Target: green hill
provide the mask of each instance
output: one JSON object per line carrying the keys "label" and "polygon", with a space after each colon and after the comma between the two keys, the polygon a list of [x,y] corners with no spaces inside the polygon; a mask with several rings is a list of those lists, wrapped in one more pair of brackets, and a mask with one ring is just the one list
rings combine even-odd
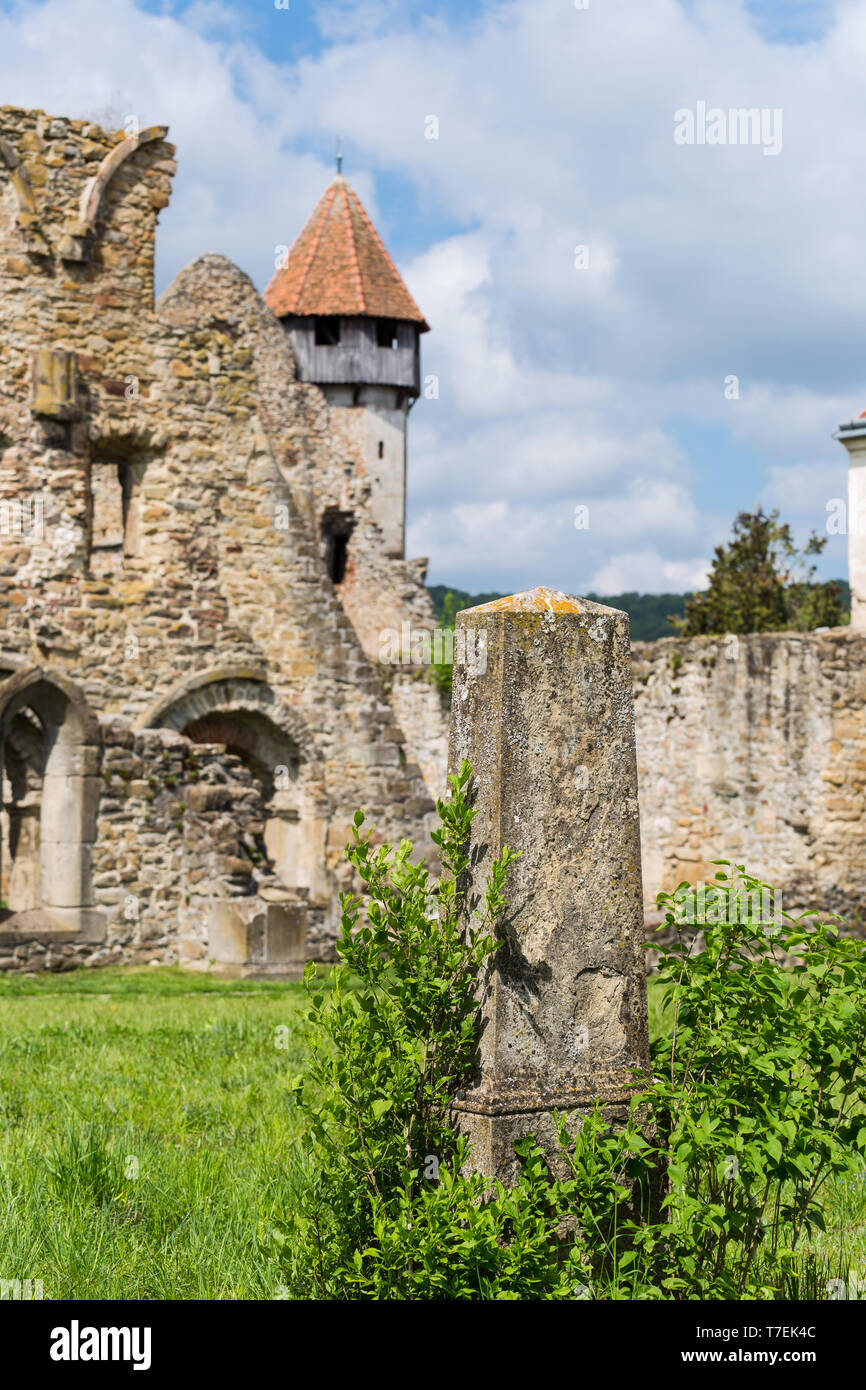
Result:
{"label": "green hill", "polygon": [[[631,638],[635,641],[652,641],[662,637],[676,635],[676,630],[668,620],[669,616],[682,617],[689,594],[641,594],[634,592],[603,596],[591,592],[582,596],[588,599],[629,613]],[[450,591],[454,599],[454,611],[493,601],[505,595],[498,592],[472,594],[451,587]],[[442,620],[445,596],[449,591],[448,585],[432,585],[427,587],[434,604],[437,619]],[[850,608],[850,593],[848,583],[843,580],[836,580],[843,593],[845,606]]]}

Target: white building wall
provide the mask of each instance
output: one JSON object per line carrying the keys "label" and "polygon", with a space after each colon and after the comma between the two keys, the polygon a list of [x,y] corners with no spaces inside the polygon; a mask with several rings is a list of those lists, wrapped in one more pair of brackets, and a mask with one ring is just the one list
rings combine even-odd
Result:
{"label": "white building wall", "polygon": [[856,451],[850,449],[850,463],[848,477],[848,539],[849,581],[851,589],[851,625],[854,630],[866,631],[866,439],[863,439],[861,448]]}
{"label": "white building wall", "polygon": [[384,555],[389,558],[405,558],[405,527],[408,403],[400,388],[376,386],[351,387],[343,386],[327,386],[322,388],[329,402],[335,436],[344,441],[344,449],[351,450],[360,471],[370,484],[368,507],[370,517],[381,530]]}
{"label": "white building wall", "polygon": [[851,627],[856,631],[866,631],[866,422],[858,420],[842,426],[835,437],[842,442],[849,455],[847,520],[849,580],[851,591]]}

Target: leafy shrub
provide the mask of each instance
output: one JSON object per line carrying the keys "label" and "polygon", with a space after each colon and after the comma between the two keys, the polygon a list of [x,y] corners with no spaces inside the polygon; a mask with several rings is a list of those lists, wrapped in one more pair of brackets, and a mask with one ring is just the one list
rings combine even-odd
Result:
{"label": "leafy shrub", "polygon": [[841,586],[834,581],[815,582],[816,565],[810,559],[823,551],[828,539],[813,532],[802,551],[795,545],[789,524],[780,522],[777,509],[766,516],[760,506],[755,513],[740,512],[734,520],[730,543],[716,546],[707,589],[694,595],[686,601],[684,618],[670,617],[682,637],[728,633],[738,634],[790,630],[801,631],[823,626],[838,626],[849,620]]}
{"label": "leafy shrub", "polygon": [[509,851],[495,865],[473,920],[466,897],[467,848],[472,817],[466,763],[439,806],[441,875],[434,885],[424,867],[410,863],[411,845],[373,847],[358,812],[348,855],[364,884],[366,901],[344,894],[339,956],[326,989],[308,967],[312,1063],[294,1087],[308,1124],[304,1158],[296,1159],[297,1204],[260,1234],[264,1250],[279,1263],[292,1296],[342,1299],[773,1298],[822,1283],[813,1254],[799,1255],[804,1236],[822,1228],[822,1197],[828,1183],[847,1173],[853,1152],[866,1153],[866,1111],[861,1092],[866,1027],[866,947],[810,915],[759,920],[773,892],[737,867],[718,874],[710,905],[686,884],[661,897],[674,940],[658,949],[667,1031],[652,1051],[653,1074],[632,1098],[628,1122],[614,1129],[599,1106],[571,1134],[561,1116],[557,1123],[566,1176],[555,1177],[532,1136],[517,1145],[522,1173],[513,1191],[469,1171],[469,1149],[450,1126],[449,1103],[470,1076],[478,1031],[477,983],[496,951],[495,925],[504,908]]}
{"label": "leafy shrub", "polygon": [[[437,686],[440,691],[450,696],[453,690],[453,658],[452,661],[444,661],[439,663],[432,661],[429,668],[429,676],[433,684]],[[449,590],[445,593],[440,610],[436,612],[440,630],[444,633],[455,631],[456,627],[457,601],[453,592]]]}
{"label": "leafy shrub", "polygon": [[[597,1116],[593,1122],[609,1148],[604,1198],[625,1213],[627,1192],[611,1180],[616,1166],[630,1152],[638,1157],[630,1166],[649,1185],[653,1165],[664,1172],[663,1220],[638,1225],[624,1218],[616,1245],[608,1242],[600,1276],[612,1290],[645,1297],[736,1298],[772,1297],[784,1288],[798,1262],[797,1248],[804,1234],[823,1229],[822,1195],[827,1182],[848,1173],[852,1153],[866,1151],[866,1108],[862,1091],[866,1037],[866,946],[840,934],[836,922],[821,923],[812,912],[797,918],[775,911],[773,891],[738,867],[719,873],[709,902],[686,884],[659,899],[668,908],[664,928],[676,930],[673,942],[660,948],[660,972],[670,1033],[652,1048],[653,1082],[634,1104],[649,1107],[655,1128],[655,1147],[642,1148],[633,1124],[615,1140]],[[572,1162],[581,1159],[587,1137],[581,1132]]]}
{"label": "leafy shrub", "polygon": [[306,1116],[309,1157],[297,1208],[261,1235],[264,1247],[283,1264],[288,1289],[294,1296],[328,1298],[508,1298],[542,1296],[566,1285],[551,1258],[551,1236],[555,1221],[546,1166],[535,1145],[527,1145],[520,1185],[512,1192],[476,1176],[460,1177],[469,1153],[448,1122],[448,1108],[456,1090],[469,1079],[478,1030],[475,990],[478,974],[498,945],[490,931],[505,904],[503,888],[512,855],[506,850],[493,867],[473,924],[465,930],[467,847],[472,816],[466,793],[470,767],[466,764],[451,780],[452,798],[438,803],[441,826],[434,834],[443,870],[434,886],[426,869],[410,862],[411,844],[373,848],[359,811],[347,855],[363,882],[368,906],[362,923],[359,899],[343,894],[339,954],[343,963],[333,968],[327,991],[309,966],[305,978],[311,994],[312,1057],[308,1073],[295,1089]]}
{"label": "leafy shrub", "polygon": [[782,1281],[803,1234],[824,1226],[820,1198],[829,1179],[845,1174],[853,1151],[866,1151],[866,1106],[862,1092],[866,1041],[866,950],[862,942],[841,936],[837,922],[820,922],[812,912],[798,917],[754,905],[773,903],[773,891],[738,867],[719,873],[714,901],[695,912],[695,892],[686,885],[661,899],[668,905],[668,925],[678,914],[693,917],[705,936],[702,950],[681,932],[661,956],[661,978],[669,987],[670,1041],[652,1059],[659,1074],[651,1097],[667,1128],[668,1209],[672,1228],[688,1241],[688,1286],[726,1297],[749,1297],[755,1255],[761,1250],[762,1280]]}

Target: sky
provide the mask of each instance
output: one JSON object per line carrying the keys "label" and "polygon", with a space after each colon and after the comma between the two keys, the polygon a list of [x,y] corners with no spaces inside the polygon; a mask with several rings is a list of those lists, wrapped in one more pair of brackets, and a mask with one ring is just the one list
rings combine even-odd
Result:
{"label": "sky", "polygon": [[[234,260],[263,290],[281,245],[291,244],[334,172],[335,139],[341,136],[345,173],[366,207],[433,330],[422,339],[422,377],[431,380],[410,414],[407,555],[430,557],[429,582],[508,593],[541,584],[575,593],[680,592],[704,585],[714,546],[725,540],[738,510],[777,508],[800,540],[827,533],[828,507],[846,495],[846,455],[833,432],[866,408],[862,343],[866,327],[866,0],[328,0],[165,0],[0,0],[0,101],[74,117],[168,125],[179,163],[171,206],[160,215],[157,262],[158,290],[198,255],[215,250]],[[833,534],[819,563],[822,577],[846,576],[846,537]],[[747,133],[728,113],[741,107],[763,114]]]}

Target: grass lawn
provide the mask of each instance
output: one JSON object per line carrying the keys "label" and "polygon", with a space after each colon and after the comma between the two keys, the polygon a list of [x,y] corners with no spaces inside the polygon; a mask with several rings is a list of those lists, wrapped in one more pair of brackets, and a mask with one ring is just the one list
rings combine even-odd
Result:
{"label": "grass lawn", "polygon": [[264,1262],[256,1243],[256,1224],[291,1199],[286,1160],[297,1126],[288,1084],[304,1062],[299,1020],[305,996],[301,985],[218,981],[173,968],[142,968],[0,979],[0,1278],[42,1278],[45,1299],[273,1299],[279,1275]]}
{"label": "grass lawn", "polygon": [[[280,1275],[257,1250],[256,1225],[292,1202],[288,1159],[298,1131],[289,1084],[305,1062],[301,1014],[306,997],[300,985],[220,981],[173,968],[109,969],[32,978],[0,977],[0,1279],[42,1279],[45,1299],[267,1299],[278,1296]],[[813,1244],[824,1274],[852,1273],[866,1293],[866,1182],[853,1163],[851,1175],[826,1198],[827,1233]],[[661,1026],[651,982],[651,1026]]]}

